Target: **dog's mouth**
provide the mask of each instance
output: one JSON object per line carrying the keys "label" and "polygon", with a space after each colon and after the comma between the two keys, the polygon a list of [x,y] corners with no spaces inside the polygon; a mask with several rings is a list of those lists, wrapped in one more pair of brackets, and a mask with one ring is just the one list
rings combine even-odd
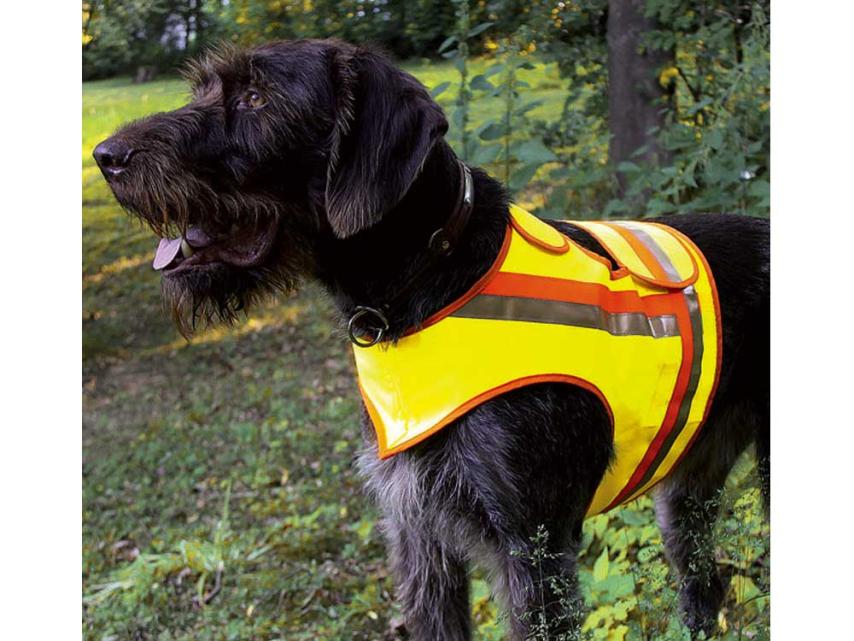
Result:
{"label": "dog's mouth", "polygon": [[278,226],[275,220],[267,220],[245,228],[233,228],[228,234],[221,234],[214,237],[198,226],[190,226],[181,236],[161,239],[155,253],[152,267],[167,276],[201,266],[222,263],[235,267],[247,269],[259,266],[265,261],[273,246]]}

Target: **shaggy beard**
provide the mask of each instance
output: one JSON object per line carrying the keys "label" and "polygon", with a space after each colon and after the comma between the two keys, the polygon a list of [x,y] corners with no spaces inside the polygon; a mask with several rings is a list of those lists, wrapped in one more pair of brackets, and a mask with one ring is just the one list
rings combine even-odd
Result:
{"label": "shaggy beard", "polygon": [[199,267],[172,275],[164,275],[161,284],[161,292],[164,305],[182,336],[188,340],[201,329],[218,324],[232,325],[238,321],[241,312],[252,306],[279,294],[290,294],[296,289],[298,282],[297,272],[281,267],[275,269],[263,267],[248,269],[240,269],[220,263]]}
{"label": "shaggy beard", "polygon": [[[212,262],[172,273],[164,272],[161,283],[162,301],[181,335],[189,339],[200,330],[215,324],[234,325],[244,310],[275,295],[293,293],[301,277],[311,269],[313,260],[309,242],[319,226],[318,207],[312,203],[306,208],[284,205],[271,195],[217,192],[205,182],[193,176],[179,161],[171,149],[160,149],[157,154],[149,153],[147,162],[139,162],[133,180],[111,185],[118,201],[127,212],[147,226],[160,238],[185,237],[190,225],[198,225],[218,242],[228,243],[228,234],[235,225],[242,228],[275,225],[279,227],[271,257],[256,267],[237,267],[224,262]],[[181,175],[182,181],[168,180],[168,175]],[[289,229],[282,228],[281,220],[289,220]]]}

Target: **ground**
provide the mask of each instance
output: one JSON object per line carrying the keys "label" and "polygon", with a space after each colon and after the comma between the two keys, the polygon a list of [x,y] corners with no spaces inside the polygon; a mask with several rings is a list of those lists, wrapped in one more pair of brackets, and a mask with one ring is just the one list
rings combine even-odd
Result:
{"label": "ground", "polygon": [[[137,86],[120,79],[84,84],[83,101],[83,490],[83,634],[88,641],[387,639],[396,612],[373,508],[362,494],[351,461],[360,444],[355,387],[349,345],[331,321],[328,301],[311,285],[286,301],[271,302],[235,328],[210,330],[188,343],[180,338],[159,305],[159,275],[149,267],[157,240],[120,211],[90,156],[94,145],[124,121],[183,104],[187,94],[183,82],[174,78]],[[581,566],[589,613],[585,632],[594,639],[684,639],[674,601],[675,580],[668,572],[648,497],[586,523]],[[724,638],[768,638],[768,530],[759,512],[752,466],[745,459],[734,472],[719,535],[719,559],[736,576],[721,620]],[[546,101],[531,115],[544,117],[560,110],[564,96],[555,70],[541,65],[527,73],[531,94]],[[474,575],[473,611],[480,641],[502,639],[502,628],[481,575]],[[414,62],[406,66],[430,87],[454,78],[452,65]],[[492,101],[478,101],[473,119],[495,117],[502,107]],[[450,89],[439,98],[445,107],[454,99]]]}

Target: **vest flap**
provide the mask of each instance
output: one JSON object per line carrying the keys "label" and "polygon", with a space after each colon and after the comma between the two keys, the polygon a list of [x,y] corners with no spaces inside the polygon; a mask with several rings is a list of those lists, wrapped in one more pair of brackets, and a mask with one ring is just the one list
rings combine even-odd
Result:
{"label": "vest flap", "polygon": [[515,205],[511,204],[510,208],[511,224],[518,233],[530,243],[546,251],[557,254],[562,254],[569,250],[569,241],[567,237],[552,226]]}
{"label": "vest flap", "polygon": [[672,289],[683,289],[694,283],[698,279],[699,272],[697,263],[682,237],[669,227],[658,223],[635,221],[572,221],[572,224],[582,228],[598,240],[619,266],[626,269],[635,277],[654,286]]}

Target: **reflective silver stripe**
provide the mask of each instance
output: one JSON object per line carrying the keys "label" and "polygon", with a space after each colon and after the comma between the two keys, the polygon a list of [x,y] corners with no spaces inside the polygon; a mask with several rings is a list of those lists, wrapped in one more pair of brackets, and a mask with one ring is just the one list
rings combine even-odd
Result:
{"label": "reflective silver stripe", "polygon": [[[674,443],[685,427],[690,409],[694,399],[702,370],[702,359],[704,348],[702,322],[699,303],[694,286],[689,286],[682,291],[689,313],[693,343],[692,364],[688,383],[673,426],[642,478],[625,498],[629,499],[648,483],[670,451]],[[621,225],[630,231],[654,254],[669,277],[678,281],[682,279],[668,257],[649,234],[648,235],[639,225],[629,222]]]}
{"label": "reflective silver stripe", "polygon": [[523,321],[583,327],[605,331],[615,336],[650,336],[654,338],[673,337],[680,335],[676,315],[648,316],[641,312],[610,313],[598,306],[594,305],[570,302],[481,294],[453,313],[453,317],[481,319]]}
{"label": "reflective silver stripe", "polygon": [[703,340],[703,331],[699,303],[694,287],[690,286],[683,290],[689,312],[692,329],[693,345],[693,354],[692,367],[685,395],[676,423],[680,431],[686,422],[693,398],[696,392],[701,372],[701,363],[704,349]]}
{"label": "reflective silver stripe", "polygon": [[[693,343],[692,365],[687,386],[673,428],[668,435],[649,469],[654,471],[660,464],[672,447],[674,442],[686,425],[688,416],[699,382],[701,371],[701,364],[703,352],[703,333],[700,315],[699,303],[694,289],[692,285],[683,291],[689,313]],[[651,476],[652,472],[648,471],[645,477]],[[645,483],[647,479],[641,482]]]}
{"label": "reflective silver stripe", "polygon": [[675,268],[667,255],[646,231],[639,224],[629,221],[623,221],[614,223],[632,232],[638,239],[654,256],[667,274],[673,281],[677,283],[684,280]]}

